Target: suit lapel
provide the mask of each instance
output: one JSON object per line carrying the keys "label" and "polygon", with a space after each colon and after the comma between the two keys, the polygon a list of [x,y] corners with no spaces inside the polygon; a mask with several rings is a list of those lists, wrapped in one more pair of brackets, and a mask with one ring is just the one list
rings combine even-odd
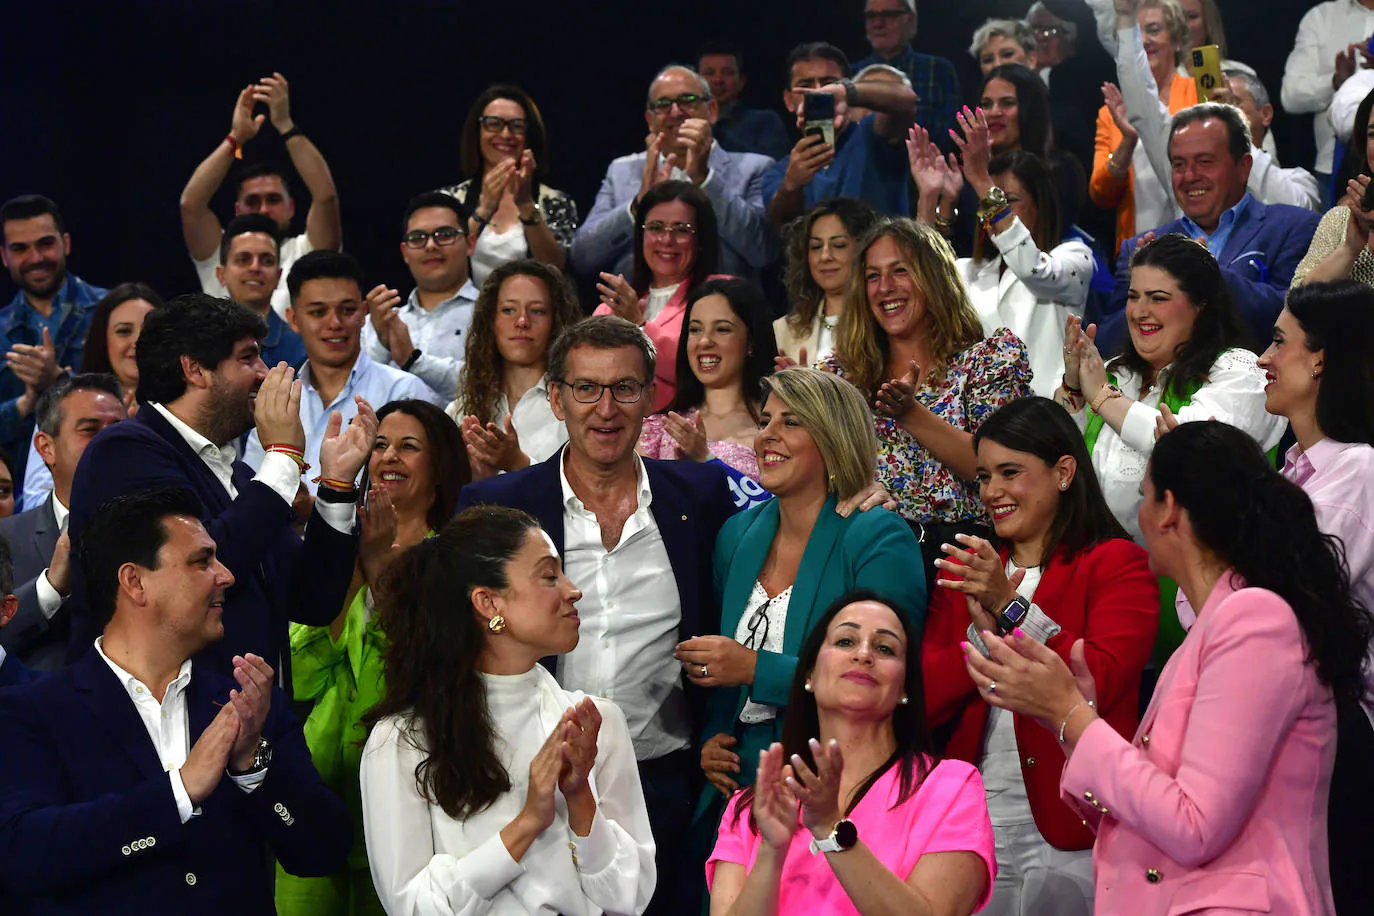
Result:
{"label": "suit lapel", "polygon": [[34,548],[39,557],[50,557],[57,537],[55,534],[50,540],[49,535],[54,533],[58,528],[53,502],[56,494],[50,494],[35,514],[35,523],[31,535]]}
{"label": "suit lapel", "polygon": [[1244,218],[1237,221],[1229,238],[1218,260],[1222,267],[1229,267],[1244,254],[1252,252],[1256,248],[1251,244],[1263,227],[1264,222],[1267,217],[1267,209],[1253,199],[1247,206]]}
{"label": "suit lapel", "polygon": [[672,568],[680,599],[682,618],[681,633],[687,635],[699,632],[698,555],[693,535],[696,530],[695,512],[682,498],[673,485],[662,477],[657,462],[652,459],[643,459],[653,496],[650,508],[663,540]]}
{"label": "suit lapel", "polygon": [[196,482],[196,488],[208,515],[217,515],[227,509],[231,503],[228,492],[186,441],[156,409],[150,407],[139,411],[131,422],[143,422],[174,448],[187,469],[189,477]]}
{"label": "suit lapel", "polygon": [[721,634],[733,637],[777,531],[779,520],[778,500],[766,502],[739,541],[722,588],[722,609]]}
{"label": "suit lapel", "polygon": [[811,629],[816,616],[822,609],[815,607],[822,579],[826,572],[832,554],[848,522],[836,513],[836,497],[831,493],[823,506],[807,541],[794,583],[792,594],[789,600],[782,653],[786,655],[797,656],[804,641]]}
{"label": "suit lapel", "polygon": [[92,715],[88,728],[105,736],[104,745],[116,747],[129,756],[146,779],[156,779],[164,770],[147,730],[124,686],[92,646],[72,668],[72,681]]}
{"label": "suit lapel", "polygon": [[565,449],[561,449],[550,458],[533,469],[530,476],[529,503],[530,513],[542,522],[544,529],[551,539],[560,557],[565,555],[565,542],[564,513],[560,475],[560,466]]}

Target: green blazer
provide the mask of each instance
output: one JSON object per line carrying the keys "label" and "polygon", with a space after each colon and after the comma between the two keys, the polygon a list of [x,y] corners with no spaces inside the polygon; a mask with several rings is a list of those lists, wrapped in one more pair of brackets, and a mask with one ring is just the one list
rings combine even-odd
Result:
{"label": "green blazer", "polygon": [[[884,595],[910,617],[919,637],[926,613],[927,590],[921,549],[909,526],[896,514],[879,508],[842,518],[835,512],[836,498],[832,493],[822,509],[805,548],[789,602],[781,653],[759,651],[753,687],[715,688],[709,691],[704,739],[721,732],[740,735],[738,717],[747,700],[785,708],[802,646],[817,620],[836,599],[853,589],[866,588]],[[779,502],[775,499],[734,516],[721,529],[714,548],[713,566],[715,590],[722,609],[722,634],[733,637],[779,526]],[[751,781],[759,747],[740,748],[742,760],[741,784]],[[919,663],[920,642],[907,648],[912,663]],[[781,734],[781,714],[772,724],[773,741]]]}

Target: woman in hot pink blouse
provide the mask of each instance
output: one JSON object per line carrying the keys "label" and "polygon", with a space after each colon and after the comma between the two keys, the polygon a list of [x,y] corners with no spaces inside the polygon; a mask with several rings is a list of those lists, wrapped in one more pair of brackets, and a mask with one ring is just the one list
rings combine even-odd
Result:
{"label": "woman in hot pink blouse", "polygon": [[762,400],[761,382],[772,370],[776,345],[767,302],[761,290],[751,281],[735,278],[716,278],[701,284],[688,293],[676,355],[676,393],[664,411],[646,418],[637,450],[648,458],[706,460],[716,458],[753,479],[760,479],[753,443],[759,431]]}
{"label": "woman in hot pink blouse", "polygon": [[854,592],[837,600],[811,633],[801,651],[783,729],[783,741],[761,753],[756,784],[736,794],[721,821],[718,840],[706,866],[712,916],[795,914],[973,913],[987,902],[996,868],[992,832],[981,779],[973,765],[960,761],[934,761],[925,721],[919,655],[920,639],[907,617],[874,592]]}

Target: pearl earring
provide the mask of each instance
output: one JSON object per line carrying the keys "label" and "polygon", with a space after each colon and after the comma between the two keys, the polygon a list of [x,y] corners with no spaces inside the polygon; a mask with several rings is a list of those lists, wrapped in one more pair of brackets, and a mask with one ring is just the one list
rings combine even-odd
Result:
{"label": "pearl earring", "polygon": [[1318,369],[1314,368],[1311,373],[1312,380],[1320,380],[1320,373]]}
{"label": "pearl earring", "polygon": [[804,685],[804,690],[809,693],[809,692],[813,692],[813,686],[810,680],[807,680]]}
{"label": "pearl earring", "polygon": [[910,699],[906,696],[902,696],[899,701],[900,705],[908,705]]}
{"label": "pearl earring", "polygon": [[1059,489],[1062,491],[1066,490],[1068,485],[1064,480],[1059,483]]}
{"label": "pearl earring", "polygon": [[502,615],[498,614],[489,620],[488,629],[494,634],[498,634],[504,631],[506,623]]}

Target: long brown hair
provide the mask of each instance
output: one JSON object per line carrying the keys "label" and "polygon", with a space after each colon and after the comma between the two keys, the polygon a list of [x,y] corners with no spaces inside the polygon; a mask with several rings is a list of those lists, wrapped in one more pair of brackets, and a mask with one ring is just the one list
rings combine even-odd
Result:
{"label": "long brown hair", "polygon": [[789,329],[797,336],[809,333],[817,314],[824,305],[825,295],[812,275],[809,262],[810,234],[816,222],[824,216],[834,216],[839,220],[856,245],[873,224],[878,215],[867,202],[855,198],[837,197],[820,201],[803,216],[797,218],[783,231],[786,256],[784,283],[793,308],[786,318]]}
{"label": "long brown hair", "polygon": [[504,263],[493,270],[483,285],[476,302],[465,350],[464,366],[456,397],[462,414],[476,416],[483,424],[495,421],[496,406],[503,392],[505,365],[495,340],[494,325],[501,289],[505,281],[516,276],[526,276],[541,281],[548,292],[553,323],[549,339],[550,347],[564,329],[582,317],[575,291],[562,272],[553,266],[527,257]]}
{"label": "long brown hair", "polygon": [[477,587],[501,590],[509,587],[508,566],[538,522],[522,511],[496,506],[474,506],[454,517],[437,536],[420,541],[388,565],[375,591],[380,624],[390,643],[384,652],[385,695],[363,718],[368,727],[387,717],[399,717],[398,733],[424,756],[413,772],[418,793],[451,817],[460,821],[484,810],[511,789],[512,781],[497,752],[495,727],[486,703],[486,690],[477,665],[487,635],[470,600]]}
{"label": "long brown hair", "polygon": [[416,399],[402,399],[389,402],[376,412],[379,423],[392,413],[402,413],[415,419],[424,430],[427,441],[432,485],[434,491],[433,500],[426,514],[426,522],[432,530],[439,531],[453,516],[461,488],[471,481],[471,470],[465,444],[457,425],[442,409],[428,402]]}
{"label": "long brown hair", "polygon": [[969,299],[948,242],[935,230],[905,217],[880,220],[862,240],[857,255],[857,265],[850,282],[849,306],[842,313],[836,329],[835,353],[847,379],[871,396],[887,378],[889,340],[875,317],[868,297],[865,262],[870,248],[881,238],[893,238],[924,299],[927,316],[927,344],[934,364],[929,368],[930,379],[942,379],[951,356],[983,339],[980,320]]}

